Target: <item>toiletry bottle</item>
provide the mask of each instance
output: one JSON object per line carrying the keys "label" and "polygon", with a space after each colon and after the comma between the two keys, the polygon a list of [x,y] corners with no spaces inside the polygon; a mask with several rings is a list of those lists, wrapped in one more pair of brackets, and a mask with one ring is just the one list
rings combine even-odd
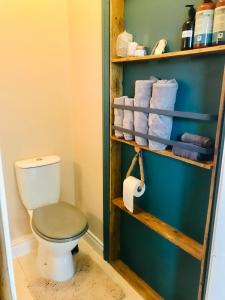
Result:
{"label": "toiletry bottle", "polygon": [[213,22],[214,16],[215,4],[211,1],[213,0],[204,0],[204,2],[198,6],[196,16],[195,28],[194,41],[194,48],[200,48],[210,46],[212,43]]}
{"label": "toiletry bottle", "polygon": [[187,21],[183,24],[182,31],[182,39],[181,50],[189,50],[193,48],[194,29],[195,23],[195,10],[194,5],[187,5],[184,7],[189,7],[189,11],[188,13],[189,17]]}
{"label": "toiletry bottle", "polygon": [[213,35],[213,45],[218,45],[225,44],[225,0],[218,0],[216,4],[215,14],[214,18]]}

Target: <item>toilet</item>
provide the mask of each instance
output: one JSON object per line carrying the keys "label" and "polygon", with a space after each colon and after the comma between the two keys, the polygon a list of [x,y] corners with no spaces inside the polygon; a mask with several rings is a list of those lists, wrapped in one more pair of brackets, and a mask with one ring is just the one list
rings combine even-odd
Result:
{"label": "toilet", "polygon": [[39,269],[44,277],[56,281],[66,281],[75,275],[75,266],[71,252],[77,245],[80,239],[86,232],[88,228],[86,217],[75,207],[65,202],[60,201],[60,184],[61,186],[60,173],[61,159],[57,156],[47,156],[24,160],[15,162],[16,175],[20,197],[30,216],[30,223],[32,231],[38,242],[38,247],[37,264]]}

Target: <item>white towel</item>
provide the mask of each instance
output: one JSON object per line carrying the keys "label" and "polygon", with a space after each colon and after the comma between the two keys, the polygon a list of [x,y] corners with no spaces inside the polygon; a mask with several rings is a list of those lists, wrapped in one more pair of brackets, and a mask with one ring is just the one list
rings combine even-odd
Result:
{"label": "white towel", "polygon": [[[174,109],[178,87],[178,82],[175,79],[171,80],[160,80],[156,82],[153,86],[153,90],[152,97],[150,103],[150,108],[156,109],[171,110],[173,111]],[[149,135],[160,137],[165,139],[170,140],[171,136],[173,121],[172,117],[170,117],[154,114],[149,114]],[[149,148],[156,150],[165,150],[167,146],[163,144],[149,140]]]}
{"label": "white towel", "polygon": [[[153,79],[147,80],[140,80],[136,81],[135,86],[135,93],[134,106],[139,107],[148,108],[149,106],[152,90],[153,83],[157,81],[154,77]],[[134,127],[135,131],[145,134],[148,134],[148,113],[136,112],[134,112]],[[135,139],[136,143],[140,145],[147,145],[147,140],[143,138],[139,137],[136,136]]]}
{"label": "white towel", "polygon": [[[114,108],[114,126],[117,126],[122,128],[123,126],[124,110],[122,109]],[[122,97],[118,98],[114,98],[114,104],[121,105],[125,105],[125,97]],[[124,137],[123,132],[115,130],[115,136],[118,138],[122,138]]]}
{"label": "white towel", "polygon": [[[134,112],[129,110],[124,110],[123,128],[125,129],[132,130],[133,132],[134,128]],[[134,99],[132,98],[125,97],[125,106],[134,106]],[[133,135],[125,133],[124,134],[124,138],[129,141],[133,140]]]}

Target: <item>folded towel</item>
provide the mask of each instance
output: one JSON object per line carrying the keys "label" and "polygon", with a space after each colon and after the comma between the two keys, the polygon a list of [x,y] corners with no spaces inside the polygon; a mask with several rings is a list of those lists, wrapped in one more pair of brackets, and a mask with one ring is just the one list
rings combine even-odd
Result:
{"label": "folded towel", "polygon": [[181,141],[188,143],[191,143],[200,147],[206,148],[210,148],[213,147],[213,140],[210,138],[198,135],[188,133],[184,133],[181,137]]}
{"label": "folded towel", "polygon": [[178,156],[189,159],[196,161],[204,161],[209,160],[209,156],[207,155],[202,154],[197,152],[192,151],[183,149],[178,147],[174,146],[172,150],[173,153]]}
{"label": "folded towel", "polygon": [[[135,93],[134,106],[148,108],[149,106],[152,90],[153,83],[155,83],[157,79],[153,78],[149,80],[140,80],[136,81],[135,86]],[[136,112],[134,112],[134,125],[135,131],[145,134],[148,134],[148,113]],[[147,145],[147,140],[143,138],[139,137],[136,136],[135,139],[136,143],[140,145]]]}
{"label": "folded towel", "polygon": [[[134,128],[134,112],[129,110],[124,110],[123,128],[125,129],[132,130],[133,132]],[[125,97],[125,106],[134,106],[134,99],[132,98]],[[133,140],[133,135],[125,133],[124,134],[124,138],[129,141]]]}
{"label": "folded towel", "polygon": [[[152,97],[150,101],[150,108],[154,109],[173,110],[175,105],[177,92],[178,88],[178,82],[174,79],[172,80],[160,80],[153,84],[153,88]],[[170,140],[172,129],[173,119],[170,117],[154,114],[149,114],[149,135],[150,135]],[[149,148],[156,150],[164,150],[168,146],[163,144],[149,140]]]}
{"label": "folded towel", "polygon": [[[123,109],[114,108],[114,126],[123,127],[123,123],[124,113]],[[125,97],[121,97],[119,98],[115,98],[114,100],[114,104],[121,105],[125,105]],[[124,137],[123,132],[115,130],[115,136],[119,138],[123,138]]]}

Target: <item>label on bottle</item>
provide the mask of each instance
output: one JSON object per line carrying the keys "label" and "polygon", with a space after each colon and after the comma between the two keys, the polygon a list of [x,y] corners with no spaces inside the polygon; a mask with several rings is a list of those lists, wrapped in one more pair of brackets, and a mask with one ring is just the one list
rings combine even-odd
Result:
{"label": "label on bottle", "polygon": [[209,10],[205,10],[197,12],[196,16],[195,33],[194,43],[197,44],[202,44],[206,45],[211,43],[212,41],[213,24],[214,10],[210,9]]}
{"label": "label on bottle", "polygon": [[217,7],[215,11],[214,25],[213,28],[213,43],[218,43],[225,42],[225,6],[220,6],[222,7]]}
{"label": "label on bottle", "polygon": [[187,31],[183,31],[182,34],[182,38],[191,38],[193,35],[193,30],[185,30]]}

